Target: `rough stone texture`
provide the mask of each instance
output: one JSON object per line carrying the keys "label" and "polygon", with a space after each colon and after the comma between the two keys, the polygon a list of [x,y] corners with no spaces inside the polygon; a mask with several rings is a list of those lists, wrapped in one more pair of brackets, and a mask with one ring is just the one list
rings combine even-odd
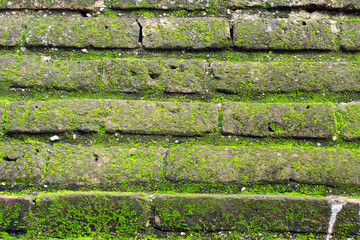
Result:
{"label": "rough stone texture", "polygon": [[234,25],[234,42],[235,46],[245,49],[264,49],[287,50],[304,50],[309,49],[330,50],[334,50],[338,49],[337,39],[340,31],[339,28],[339,23],[331,20],[302,20],[304,21],[281,19],[258,19],[254,20],[250,19],[242,19],[236,21]]}
{"label": "rough stone texture", "polygon": [[148,60],[104,59],[103,66],[103,80],[105,90],[109,91],[132,92],[136,92],[139,90],[158,90],[170,93],[197,93],[203,91],[206,84],[205,81],[205,76],[206,60],[192,60],[188,61],[176,60]]}
{"label": "rough stone texture", "polygon": [[333,232],[335,236],[340,235],[348,234],[359,235],[360,222],[359,221],[359,210],[360,200],[358,199],[350,199],[340,198],[338,199],[331,200],[329,201],[333,204],[340,203],[346,203],[342,207],[341,211],[337,214],[336,221],[334,225]]}
{"label": "rough stone texture", "polygon": [[318,9],[325,8],[323,9],[330,8],[335,8],[356,9],[360,9],[360,4],[358,0],[295,0],[279,0],[275,1],[269,0],[230,0],[228,2],[228,6],[233,7],[241,8],[254,7],[273,8],[286,7],[303,7],[314,8],[314,5]]}
{"label": "rough stone texture", "polygon": [[333,0],[332,6],[335,8],[339,8],[354,9],[360,9],[360,2],[357,0]]}
{"label": "rough stone texture", "polygon": [[31,223],[37,232],[42,232],[41,237],[56,238],[72,238],[83,237],[89,235],[93,232],[106,232],[110,234],[124,236],[130,235],[133,236],[135,232],[143,232],[149,225],[149,210],[148,202],[143,195],[137,194],[103,193],[79,193],[55,193],[43,194],[37,199],[34,211],[35,215],[35,220]]}
{"label": "rough stone texture", "polygon": [[342,119],[342,128],[345,139],[350,140],[355,140],[360,138],[360,104],[358,103],[350,103],[348,104],[340,104],[339,107]]}
{"label": "rough stone texture", "polygon": [[335,118],[333,108],[331,104],[288,104],[284,103],[264,104],[238,103],[229,103],[224,103],[224,115],[222,132],[225,134],[229,134],[264,137],[266,136],[281,137],[316,138],[329,138],[333,136],[336,130],[335,123]]}
{"label": "rough stone texture", "polygon": [[130,0],[106,0],[105,3],[108,6],[113,9],[136,9],[141,8],[160,9],[164,9],[179,10],[179,9],[194,10],[219,9],[225,8],[225,4],[223,0],[174,0],[176,1],[168,0],[140,0],[136,1]]}
{"label": "rough stone texture", "polygon": [[323,233],[327,232],[331,209],[326,199],[276,196],[250,195],[177,195],[159,194],[155,199],[155,224],[157,228],[167,231],[182,231],[186,230],[195,231],[218,231],[222,230],[239,231],[252,231],[256,232],[271,231],[281,231],[302,232]]}
{"label": "rough stone texture", "polygon": [[217,127],[218,121],[217,115],[220,108],[220,106],[216,104],[198,103],[181,103],[161,102],[139,101],[112,101],[110,104],[111,112],[109,112],[109,121],[106,122],[106,132],[112,132],[119,131],[127,133],[152,134],[159,134],[182,135],[186,136],[195,135],[199,135],[215,131]]}
{"label": "rough stone texture", "polygon": [[[341,22],[340,25],[341,32],[340,37],[340,44],[343,49],[350,50],[360,50],[360,30],[359,32],[360,26],[360,21],[348,21],[346,22]],[[359,9],[360,7],[360,2],[359,4]]]}
{"label": "rough stone texture", "polygon": [[0,46],[15,46],[19,44],[22,28],[22,22],[23,22],[21,18],[9,17],[0,17]]}
{"label": "rough stone texture", "polygon": [[50,0],[52,1],[46,0],[2,0],[0,3],[0,9],[57,9],[76,10],[98,11],[101,7],[105,7],[103,0]]}
{"label": "rough stone texture", "polygon": [[160,18],[140,19],[139,21],[142,26],[143,38],[142,44],[146,48],[156,48],[169,49],[184,48],[193,49],[216,48],[220,48],[232,46],[231,40],[229,23],[227,19],[223,18],[218,18],[205,17],[201,18]]}
{"label": "rough stone texture", "polygon": [[27,27],[27,31],[26,42],[27,46],[44,46],[67,47],[76,47],[80,48],[84,47],[105,48],[135,48],[139,46],[139,40],[140,28],[135,19],[102,17],[98,18],[84,18],[62,17],[44,17],[30,20]]}
{"label": "rough stone texture", "polygon": [[6,125],[6,132],[11,133],[59,133],[69,131],[97,132],[101,126],[104,126],[107,132],[114,132],[118,131],[126,133],[145,134],[195,135],[211,132],[216,130],[217,126],[217,116],[219,109],[218,104],[196,103],[181,103],[159,102],[135,101],[109,100],[65,100],[61,101],[15,101],[10,103],[8,113],[8,121]]}
{"label": "rough stone texture", "polygon": [[67,90],[90,90],[94,91],[98,90],[98,79],[100,74],[98,70],[99,60],[73,61],[75,60],[61,61],[42,62],[38,59],[32,58],[19,58],[9,57],[7,58],[0,58],[0,80],[3,82],[8,82],[9,87],[30,88],[49,88]]}
{"label": "rough stone texture", "polygon": [[126,149],[118,148],[95,148],[66,146],[60,146],[53,149],[48,171],[44,181],[56,184],[74,185],[97,184],[115,184],[121,182],[137,182],[158,181],[162,177],[161,170],[162,162],[165,155],[165,148],[130,148]]}
{"label": "rough stone texture", "polygon": [[49,154],[50,146],[46,145],[35,145],[13,144],[8,144],[4,145],[0,145],[0,181],[4,184],[0,187],[6,187],[15,183],[23,185],[35,185],[40,183],[44,169],[45,162]]}
{"label": "rough stone texture", "polygon": [[360,152],[352,151],[338,151],[314,149],[298,149],[246,148],[224,147],[208,147],[182,147],[170,148],[166,158],[165,175],[167,179],[174,181],[186,181],[212,183],[218,182],[229,183],[256,183],[260,182],[273,183],[285,183],[292,181],[309,184],[342,185],[360,186],[358,160],[360,157]]}
{"label": "rough stone texture", "polygon": [[9,196],[0,195],[0,231],[15,231],[27,229],[26,228],[28,221],[26,218],[29,216],[30,210],[30,206],[32,202],[32,197],[13,196],[9,195]]}
{"label": "rough stone texture", "polygon": [[215,79],[217,79],[216,86],[216,90],[229,93],[267,92],[275,92],[280,93],[296,91],[327,91],[331,92],[360,91],[360,64],[347,62],[340,62],[342,63],[332,62],[283,63],[240,62],[242,63],[226,62],[212,62],[211,66]]}

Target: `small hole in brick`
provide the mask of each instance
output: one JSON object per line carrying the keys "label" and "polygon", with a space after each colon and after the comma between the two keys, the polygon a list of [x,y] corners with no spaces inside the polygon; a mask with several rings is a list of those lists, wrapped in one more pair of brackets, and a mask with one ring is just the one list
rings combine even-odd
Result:
{"label": "small hole in brick", "polygon": [[105,25],[105,29],[108,29],[108,26]]}
{"label": "small hole in brick", "polygon": [[311,106],[307,106],[306,109],[309,109],[310,107]]}
{"label": "small hole in brick", "polygon": [[305,21],[304,22],[303,20],[302,25],[307,25]]}
{"label": "small hole in brick", "polygon": [[10,157],[6,156],[2,158],[4,161],[10,162],[14,162],[19,158],[17,157]]}
{"label": "small hole in brick", "polygon": [[97,154],[93,154],[94,156],[94,157],[96,163],[99,159],[99,156]]}
{"label": "small hole in brick", "polygon": [[155,73],[150,73],[149,76],[153,79],[157,79],[160,75],[161,74]]}
{"label": "small hole in brick", "polygon": [[177,69],[179,67],[172,65],[170,65],[168,66],[172,69]]}
{"label": "small hole in brick", "polygon": [[35,106],[35,108],[38,108],[38,106]]}

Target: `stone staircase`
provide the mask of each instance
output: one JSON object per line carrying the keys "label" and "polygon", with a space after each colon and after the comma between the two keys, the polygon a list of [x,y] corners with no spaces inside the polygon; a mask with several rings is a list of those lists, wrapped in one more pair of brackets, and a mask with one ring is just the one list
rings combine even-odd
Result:
{"label": "stone staircase", "polygon": [[0,239],[9,239],[300,239],[360,239],[360,32],[360,0],[228,0],[85,0],[1,0],[0,8]]}

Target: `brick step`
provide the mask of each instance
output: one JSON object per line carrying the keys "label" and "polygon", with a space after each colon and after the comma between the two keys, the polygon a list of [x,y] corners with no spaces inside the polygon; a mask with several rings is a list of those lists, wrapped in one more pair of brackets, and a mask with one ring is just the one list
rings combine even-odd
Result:
{"label": "brick step", "polygon": [[86,0],[88,1],[78,0],[73,1],[65,0],[50,1],[40,0],[2,0],[0,7],[0,9],[64,9],[72,10],[97,11],[107,7],[113,9],[136,9],[143,8],[164,10],[165,9],[172,9],[176,10],[180,9],[193,10],[204,10],[208,9],[217,10],[226,9],[227,7],[236,8],[246,8],[251,7],[270,8],[293,7],[304,7],[320,9],[326,9],[330,8],[350,10],[360,9],[360,3],[356,0],[317,0],[285,1],[279,1],[263,0],[257,1],[245,0],[232,0],[228,1],[220,0],[197,0],[193,1],[187,0],[176,0],[172,1],[154,0],[140,0],[136,1],[114,0]]}
{"label": "brick step", "polygon": [[197,103],[119,100],[92,100],[33,101],[0,101],[0,111],[3,123],[1,131],[7,135],[18,134],[29,134],[86,133],[105,133],[149,134],[177,136],[203,136],[209,133],[221,133],[227,135],[258,137],[287,137],[319,139],[331,139],[335,140],[343,134],[345,140],[357,140],[360,136],[360,132],[358,128],[360,107],[359,103],[338,104],[313,104],[273,103],[269,104],[257,103],[226,102],[222,104],[218,103]]}
{"label": "brick step", "polygon": [[257,19],[247,19],[235,20],[233,29],[234,37],[230,33],[230,20],[222,17],[162,18],[142,18],[137,21],[135,18],[119,17],[97,17],[93,18],[77,17],[50,17],[31,18],[27,20],[14,17],[0,17],[0,29],[4,29],[0,33],[0,46],[20,46],[24,38],[26,47],[65,47],[82,48],[86,47],[101,48],[112,48],[130,49],[142,47],[148,49],[216,49],[230,47],[236,47],[242,49],[269,50],[269,49],[282,50],[360,50],[359,40],[360,36],[359,32],[354,30],[360,27],[360,21],[311,20],[307,19],[298,20],[265,18]]}
{"label": "brick step", "polygon": [[0,209],[3,220],[0,226],[0,231],[10,230],[27,232],[26,236],[30,238],[39,237],[75,238],[80,236],[108,234],[108,236],[132,236],[140,234],[147,234],[160,233],[155,231],[194,232],[234,231],[249,232],[291,232],[325,234],[338,236],[351,234],[359,235],[359,199],[301,197],[277,195],[211,195],[201,194],[185,195],[165,194],[157,193],[153,195],[103,192],[64,192],[62,193],[39,193],[34,196],[0,196]]}
{"label": "brick step", "polygon": [[360,64],[349,62],[242,62],[239,63],[222,61],[190,60],[153,60],[131,59],[69,60],[53,60],[45,62],[33,57],[1,57],[0,62],[0,75],[3,83],[0,88],[5,89],[19,88],[44,89],[57,89],[71,91],[90,91],[97,92],[102,91],[111,92],[134,93],[141,91],[186,94],[208,94],[212,92],[223,92],[229,94],[268,93],[287,93],[296,91],[309,92],[360,92]]}
{"label": "brick step", "polygon": [[41,144],[35,145],[21,144],[0,145],[1,160],[0,165],[1,169],[0,176],[1,188],[5,189],[23,185],[40,187],[47,186],[55,188],[71,188],[71,186],[98,185],[118,185],[132,183],[177,182],[202,183],[232,183],[236,184],[271,183],[284,183],[295,182],[307,184],[315,184],[335,186],[360,186],[359,178],[360,168],[358,162],[360,155],[359,151],[291,148],[251,148],[229,147],[213,147],[207,146],[191,147],[187,146],[171,147],[126,148],[122,147],[86,147],[67,145],[53,145]]}

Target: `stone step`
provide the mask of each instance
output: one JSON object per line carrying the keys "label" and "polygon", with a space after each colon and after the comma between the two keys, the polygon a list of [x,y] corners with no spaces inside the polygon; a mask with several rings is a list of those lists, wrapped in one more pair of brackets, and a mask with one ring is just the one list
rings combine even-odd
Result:
{"label": "stone step", "polygon": [[339,236],[351,234],[359,235],[359,200],[342,198],[320,198],[277,195],[210,195],[202,194],[184,195],[155,193],[156,195],[107,192],[61,192],[59,193],[38,193],[33,196],[9,195],[0,195],[0,209],[2,220],[0,227],[0,231],[19,231],[29,238],[47,238],[51,237],[62,238],[85,236],[101,236],[101,234],[114,237],[159,233],[154,230],[180,232],[213,231],[280,232],[288,231],[302,233],[325,234]]}
{"label": "stone step", "polygon": [[360,34],[354,30],[359,28],[359,21],[337,21],[329,19],[318,20],[300,19],[301,20],[268,18],[252,19],[239,19],[234,21],[233,37],[231,33],[230,20],[222,17],[186,17],[142,18],[138,19],[127,17],[65,17],[53,16],[24,19],[19,17],[10,17],[0,16],[0,46],[21,46],[23,40],[26,47],[39,47],[86,48],[132,49],[142,47],[149,49],[194,49],[198,50],[211,49],[223,49],[229,47],[234,47],[242,49],[270,50],[359,50],[359,42]]}
{"label": "stone step", "polygon": [[221,133],[227,135],[231,135],[251,137],[290,137],[306,139],[333,139],[334,141],[343,135],[346,140],[355,140],[359,138],[360,132],[357,126],[359,122],[358,114],[360,107],[358,103],[337,104],[321,103],[296,104],[290,103],[246,103],[240,102],[210,103],[200,103],[121,100],[95,100],[86,99],[80,100],[28,101],[0,101],[0,114],[3,118],[2,132],[10,136],[14,134],[34,134],[81,133],[120,133],[149,135],[149,134],[173,136],[203,136],[209,133]]}
{"label": "stone step", "polygon": [[235,62],[196,60],[155,60],[133,59],[109,59],[85,60],[54,60],[46,61],[33,57],[0,57],[0,76],[3,83],[0,88],[7,90],[15,88],[46,89],[77,91],[137,93],[141,91],[148,92],[187,94],[206,94],[219,92],[229,94],[270,93],[307,92],[360,92],[360,64],[349,62]]}
{"label": "stone step", "polygon": [[0,176],[1,188],[5,189],[24,184],[37,187],[50,186],[54,188],[71,188],[71,186],[110,185],[118,185],[132,183],[177,182],[202,183],[210,184],[215,183],[249,184],[266,183],[274,184],[294,182],[306,184],[315,184],[335,186],[360,186],[359,178],[360,168],[357,163],[360,156],[360,151],[293,148],[252,148],[203,146],[193,147],[188,146],[166,147],[131,148],[127,147],[86,147],[58,144],[54,145],[42,144],[33,145],[25,144],[2,144],[0,148],[0,165],[1,169]]}

